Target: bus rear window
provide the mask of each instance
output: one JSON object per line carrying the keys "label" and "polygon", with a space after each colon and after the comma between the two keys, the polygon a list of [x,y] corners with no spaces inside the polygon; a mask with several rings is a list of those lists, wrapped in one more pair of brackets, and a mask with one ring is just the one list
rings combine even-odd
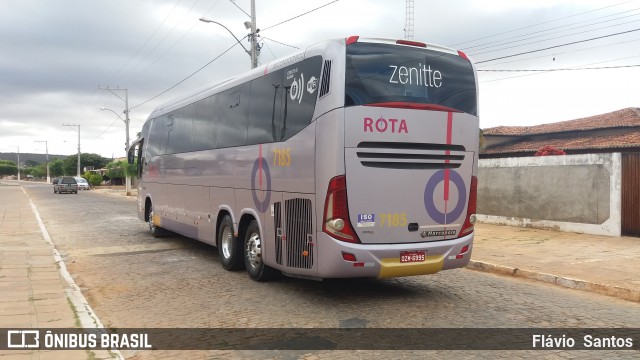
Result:
{"label": "bus rear window", "polygon": [[376,43],[354,43],[347,46],[345,106],[352,106],[391,102],[417,103],[438,105],[474,115],[477,115],[476,84],[472,67],[468,61],[460,56],[427,49]]}

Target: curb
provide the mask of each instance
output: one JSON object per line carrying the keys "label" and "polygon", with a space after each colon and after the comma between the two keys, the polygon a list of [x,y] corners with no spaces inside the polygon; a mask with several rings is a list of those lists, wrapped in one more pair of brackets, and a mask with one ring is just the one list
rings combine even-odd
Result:
{"label": "curb", "polygon": [[500,275],[517,277],[545,282],[572,289],[588,291],[619,298],[630,301],[640,302],[640,291],[630,289],[626,288],[565,277],[557,275],[543,273],[484,262],[480,261],[470,260],[467,269],[497,274]]}
{"label": "curb", "polygon": [[[54,260],[58,266],[58,273],[65,281],[68,287],[64,289],[68,300],[72,303],[79,321],[81,329],[98,329],[105,328],[95,313],[82,293],[80,288],[75,282],[72,276],[68,271],[65,263],[60,253],[53,242],[47,230],[36,206],[29,195],[21,185],[21,190],[26,196],[39,228],[41,235],[50,247]],[[110,359],[115,358],[119,360],[124,360],[124,357],[119,350],[107,349],[109,350],[102,350],[94,351],[94,355],[98,355],[101,358]]]}

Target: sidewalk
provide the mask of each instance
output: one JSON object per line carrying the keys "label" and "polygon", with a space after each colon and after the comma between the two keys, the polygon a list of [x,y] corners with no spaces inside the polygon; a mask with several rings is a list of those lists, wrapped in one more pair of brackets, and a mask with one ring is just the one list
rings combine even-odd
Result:
{"label": "sidewalk", "polygon": [[570,288],[591,291],[640,303],[640,238],[630,237],[614,237],[602,236],[485,224],[476,224],[476,234],[471,262],[467,268],[471,269],[543,281]]}
{"label": "sidewalk", "polygon": [[[57,251],[46,233],[41,231],[41,221],[34,210],[30,199],[16,181],[4,181],[0,182],[0,295],[0,328],[16,329],[27,328],[86,328],[100,326],[77,286],[71,278]],[[97,351],[89,353],[84,351],[37,351],[27,350],[0,350],[0,359],[61,359],[114,358],[108,351]]]}
{"label": "sidewalk", "polygon": [[[477,224],[475,241],[470,269],[549,282],[562,286],[605,294],[632,301],[640,302],[640,238],[625,237],[619,238],[482,224]],[[0,294],[0,328],[39,328],[102,327],[66,270],[63,262],[45,230],[41,231],[40,224],[29,198],[17,183],[3,180],[0,184]],[[36,359],[41,358],[87,358],[87,353],[75,351],[50,352],[42,351],[18,352],[11,350],[11,359],[18,358]],[[114,195],[124,195],[124,191],[119,189],[99,190]],[[106,353],[92,354],[96,358],[110,357]],[[7,352],[0,351],[0,359],[7,357]]]}

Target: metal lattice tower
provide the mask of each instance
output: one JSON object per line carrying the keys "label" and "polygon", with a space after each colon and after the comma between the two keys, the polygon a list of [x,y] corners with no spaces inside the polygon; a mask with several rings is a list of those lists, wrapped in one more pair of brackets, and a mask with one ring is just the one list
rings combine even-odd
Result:
{"label": "metal lattice tower", "polygon": [[409,40],[413,39],[414,33],[414,0],[405,0],[406,9],[405,26],[404,31],[405,39]]}

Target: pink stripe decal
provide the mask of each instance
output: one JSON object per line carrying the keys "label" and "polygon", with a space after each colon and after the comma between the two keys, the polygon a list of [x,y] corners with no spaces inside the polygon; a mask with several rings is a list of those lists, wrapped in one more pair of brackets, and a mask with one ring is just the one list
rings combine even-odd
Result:
{"label": "pink stripe decal", "polygon": [[[448,214],[449,189],[450,169],[446,168],[444,175],[444,190],[445,212],[445,218],[446,220],[446,214]],[[452,131],[453,113],[449,110],[447,117],[447,125],[446,144],[449,145],[452,143]],[[446,155],[450,155],[450,150],[446,150],[445,153]],[[447,159],[444,163],[448,163],[451,161]],[[445,225],[445,232],[446,232],[447,228]],[[446,233],[444,239],[447,239]],[[445,223],[449,222],[445,220]]]}
{"label": "pink stripe decal", "polygon": [[262,158],[263,160],[262,153],[262,144],[260,144],[259,147],[259,187],[261,191],[262,189]]}
{"label": "pink stripe decal", "polygon": [[[452,131],[453,113],[448,111],[447,121],[447,125],[446,144],[451,146],[452,140]],[[449,200],[449,186],[450,170],[445,168],[444,181],[444,200],[445,202]],[[446,155],[450,155],[450,150],[446,150],[445,153]],[[449,163],[449,160],[445,160],[445,163]]]}

